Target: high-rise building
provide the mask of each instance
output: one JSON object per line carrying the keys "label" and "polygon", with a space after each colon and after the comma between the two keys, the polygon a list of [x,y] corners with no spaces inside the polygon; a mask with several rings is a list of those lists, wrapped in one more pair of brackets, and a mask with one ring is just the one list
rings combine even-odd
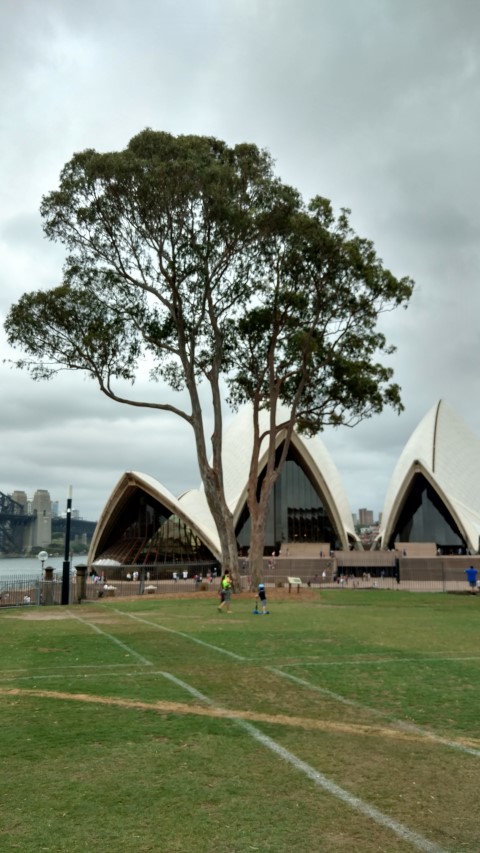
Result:
{"label": "high-rise building", "polygon": [[358,512],[359,518],[359,522],[361,527],[367,527],[373,525],[374,520],[373,511],[365,508],[360,508]]}

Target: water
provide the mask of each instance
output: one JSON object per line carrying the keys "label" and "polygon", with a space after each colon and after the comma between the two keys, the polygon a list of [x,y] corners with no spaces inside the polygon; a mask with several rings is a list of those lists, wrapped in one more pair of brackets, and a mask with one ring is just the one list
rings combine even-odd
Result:
{"label": "water", "polygon": [[[41,561],[34,557],[20,557],[18,558],[10,558],[0,559],[0,579],[5,579],[18,576],[26,577],[37,580],[41,578],[42,573],[41,568]],[[48,557],[44,563],[44,567],[53,567],[56,572],[62,572],[63,566],[63,557]],[[71,568],[78,564],[83,566],[87,561],[87,555],[76,555],[71,561]]]}

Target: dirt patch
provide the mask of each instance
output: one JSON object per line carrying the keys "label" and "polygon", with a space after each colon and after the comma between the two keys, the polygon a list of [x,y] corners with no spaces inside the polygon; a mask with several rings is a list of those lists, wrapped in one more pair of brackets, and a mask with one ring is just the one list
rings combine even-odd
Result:
{"label": "dirt patch", "polygon": [[55,621],[64,620],[70,618],[69,613],[62,610],[60,612],[48,609],[34,608],[36,609],[29,609],[19,615],[9,615],[8,618],[13,619],[31,621]]}
{"label": "dirt patch", "polygon": [[[146,596],[132,595],[120,595],[110,598],[102,598],[94,601],[88,600],[79,609],[82,615],[86,615],[86,611],[98,613],[98,606],[106,611],[111,607],[115,607],[121,602],[137,602],[142,598],[146,600],[153,600],[157,603],[166,600],[206,600],[211,602],[214,607],[218,604],[218,589],[211,589],[206,591],[194,591],[190,592],[179,590],[168,592],[160,591],[154,594]],[[299,604],[315,601],[321,605],[319,590],[302,588],[299,594],[294,589],[290,595],[287,588],[267,588],[268,605],[277,602],[286,601]],[[69,618],[69,611],[65,609],[40,608],[36,607],[26,609],[17,615],[8,615],[12,619],[24,619],[30,621],[56,621]],[[256,597],[254,592],[243,591],[245,592],[235,593],[232,599],[232,610],[234,610],[236,601],[250,601],[254,605]],[[198,619],[198,616],[185,614],[182,618]],[[87,607],[96,609],[87,611]],[[148,611],[142,615],[147,616]]]}
{"label": "dirt patch", "polygon": [[[132,601],[137,601],[141,598],[158,602],[164,600],[209,600],[214,602],[219,600],[219,588],[214,588],[204,591],[184,591],[180,589],[167,592],[160,590],[155,593],[141,596],[137,594],[133,595],[118,595],[111,598],[102,597],[97,603],[107,607],[119,602]],[[298,595],[295,588],[290,594],[287,588],[267,587],[267,595],[268,601],[289,601],[299,603],[317,601],[320,605],[320,590],[306,587],[302,587]],[[255,591],[243,591],[232,594],[232,605],[236,601],[255,601],[256,596]]]}
{"label": "dirt patch", "polygon": [[[247,720],[251,722],[260,722],[308,730],[342,733],[363,737],[367,736],[406,742],[425,742],[429,736],[402,731],[386,726],[356,724],[294,716],[269,714],[238,710],[231,710],[218,707],[207,707],[199,705],[166,701],[159,701],[152,703],[135,700],[78,693],[74,694],[64,692],[24,688],[0,688],[0,697],[32,697],[110,706],[134,710],[151,711],[162,714],[168,713],[216,718]],[[464,738],[451,741],[459,745],[474,748],[480,748],[480,739]]]}
{"label": "dirt patch", "polygon": [[36,651],[40,653],[49,653],[66,652],[70,650],[63,648],[61,648],[37,647]]}

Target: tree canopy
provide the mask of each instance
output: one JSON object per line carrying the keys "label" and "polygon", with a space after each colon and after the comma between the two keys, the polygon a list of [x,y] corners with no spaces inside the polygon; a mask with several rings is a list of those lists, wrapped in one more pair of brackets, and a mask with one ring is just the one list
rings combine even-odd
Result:
{"label": "tree canopy", "polygon": [[[271,155],[248,143],[232,147],[212,137],[178,136],[147,129],[133,138],[124,151],[100,154],[91,149],[74,155],[61,172],[59,188],[43,198],[41,208],[46,236],[63,244],[67,250],[62,282],[51,290],[27,293],[11,308],[5,324],[8,341],[26,354],[15,363],[38,379],[49,378],[62,369],[83,370],[95,379],[103,393],[119,402],[172,412],[192,425],[201,475],[209,506],[218,529],[224,561],[236,566],[236,543],[232,515],[224,496],[222,463],[223,381],[227,382],[230,405],[251,402],[256,432],[250,475],[249,508],[258,530],[253,550],[258,555],[269,492],[280,469],[269,454],[270,475],[264,479],[263,505],[258,502],[256,484],[262,440],[274,447],[278,430],[277,405],[287,406],[285,454],[294,427],[314,435],[326,424],[353,424],[389,405],[401,409],[400,390],[380,358],[393,351],[377,328],[379,314],[408,302],[413,284],[409,278],[398,279],[385,269],[371,242],[354,234],[345,209],[336,219],[329,201],[317,196],[307,206],[298,192],[275,177]],[[188,390],[189,410],[173,404],[161,389],[156,403],[136,398],[119,380],[134,382],[148,356],[151,382],[165,381],[174,391]],[[205,382],[209,386],[213,420],[211,439],[207,439],[199,389]],[[258,433],[258,413],[263,407],[271,410],[271,429],[266,437]]]}
{"label": "tree canopy", "polygon": [[[342,210],[336,218],[329,200],[317,196],[307,205],[289,188],[275,186],[275,200],[267,214],[259,218],[260,256],[256,266],[255,297],[238,321],[238,335],[233,366],[228,378],[231,398],[234,403],[249,402],[253,405],[254,439],[249,478],[248,503],[251,520],[250,558],[256,561],[255,580],[259,572],[269,498],[287,457],[293,429],[313,435],[328,425],[354,425],[389,406],[400,412],[403,408],[398,384],[392,381],[393,371],[380,360],[395,351],[378,328],[379,315],[408,303],[414,285],[410,278],[397,279],[383,266],[371,241],[358,237],[350,226],[348,210]],[[268,430],[260,432],[259,411],[268,408],[270,415]],[[257,485],[261,464],[265,470],[260,490]],[[283,437],[278,453],[279,435]]]}

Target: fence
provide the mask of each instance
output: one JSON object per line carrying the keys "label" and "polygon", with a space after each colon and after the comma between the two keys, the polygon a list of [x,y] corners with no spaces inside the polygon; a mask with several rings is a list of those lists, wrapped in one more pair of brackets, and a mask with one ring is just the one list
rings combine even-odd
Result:
{"label": "fence", "polygon": [[[48,605],[61,604],[62,588],[62,580],[61,575],[57,575],[51,580],[33,579],[29,576],[16,576],[0,579],[0,608],[4,608],[37,605]],[[70,601],[74,601],[75,585],[73,577],[70,584]]]}
{"label": "fence", "polygon": [[[332,557],[321,559],[293,559],[279,557],[263,561],[263,580],[268,584],[288,586],[288,576],[299,576],[303,583],[315,588],[368,588],[401,589],[413,591],[427,591],[460,592],[469,590],[465,570],[471,566],[476,567],[480,580],[480,556],[469,556],[399,557],[397,552],[334,552]],[[248,574],[249,567],[245,560],[243,571]]]}
{"label": "fence", "polygon": [[[304,585],[316,589],[399,589],[415,591],[469,592],[465,572],[466,567],[473,566],[480,571],[480,557],[396,557],[390,552],[368,558],[365,554],[355,563],[355,552],[346,555],[336,551],[330,558],[264,558],[262,581],[272,587],[288,587],[288,577],[299,577]],[[135,566],[108,567],[108,574],[94,577],[86,567],[77,566],[78,575],[71,578],[69,600],[72,604],[85,600],[92,601],[109,597],[193,593],[219,590],[220,568],[214,563],[175,566],[155,565],[142,568]],[[49,581],[23,576],[0,578],[0,608],[24,606],[61,604],[62,590],[62,576],[59,572]],[[245,558],[240,564],[240,591],[249,590],[251,583],[251,566]]]}
{"label": "fence", "polygon": [[[217,563],[169,565],[162,564],[146,567],[132,566],[106,567],[107,574],[99,575],[100,567],[95,575],[85,566],[77,566],[77,576],[71,576],[69,591],[69,603],[74,604],[84,600],[91,601],[106,597],[121,597],[154,594],[173,594],[199,592],[219,587],[220,571]],[[0,608],[39,605],[52,605],[61,604],[62,594],[62,573],[52,573],[51,579],[40,579],[22,575],[0,578]]]}

